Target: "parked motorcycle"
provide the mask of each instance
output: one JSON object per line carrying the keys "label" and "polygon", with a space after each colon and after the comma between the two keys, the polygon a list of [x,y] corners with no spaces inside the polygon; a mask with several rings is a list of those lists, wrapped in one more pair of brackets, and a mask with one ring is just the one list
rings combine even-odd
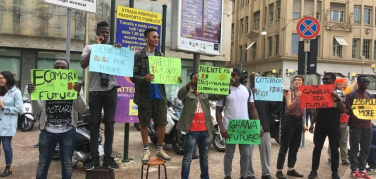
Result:
{"label": "parked motorcycle", "polygon": [[213,146],[217,151],[221,152],[225,152],[225,138],[222,137],[220,131],[220,129],[215,116],[216,116],[216,103],[214,102],[210,102],[210,106],[211,116],[215,130],[216,131],[213,131],[211,139]]}
{"label": "parked motorcycle", "polygon": [[[30,101],[29,95],[27,91],[27,84],[23,95],[23,106],[22,113],[19,115],[18,120],[18,127],[20,127],[22,132],[24,132],[32,130],[34,126],[35,120],[36,120],[32,110],[31,99]],[[26,90],[26,94],[25,92]]]}
{"label": "parked motorcycle", "polygon": [[[82,120],[79,120],[77,124],[76,133],[76,140],[73,155],[73,159],[77,161],[73,167],[75,169],[79,161],[85,164],[90,158],[90,125],[89,123],[85,123],[82,121],[90,121],[90,111],[88,107],[84,113],[81,117]],[[104,154],[104,148],[102,144],[101,145],[102,139],[102,135],[100,130],[99,140],[98,141],[99,145],[98,149],[99,151],[99,155],[101,158]],[[58,143],[53,154],[53,159],[56,160],[60,159],[60,149]],[[102,120],[103,118],[103,111],[102,113]]]}

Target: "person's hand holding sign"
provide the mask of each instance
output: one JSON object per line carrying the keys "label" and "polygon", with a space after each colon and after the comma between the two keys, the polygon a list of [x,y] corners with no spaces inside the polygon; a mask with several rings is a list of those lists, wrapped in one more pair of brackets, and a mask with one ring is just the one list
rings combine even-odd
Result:
{"label": "person's hand holding sign", "polygon": [[312,124],[309,128],[309,132],[312,133],[314,132],[314,126]]}
{"label": "person's hand holding sign", "polygon": [[76,83],[74,87],[74,89],[78,92],[80,92],[82,85],[81,83]]}
{"label": "person's hand holding sign", "polygon": [[114,43],[113,47],[118,48],[122,48],[122,45],[119,43],[115,44]]}
{"label": "person's hand holding sign", "polygon": [[1,99],[0,100],[0,109],[4,109],[5,107]]}
{"label": "person's hand holding sign", "polygon": [[221,136],[225,138],[226,139],[230,138],[229,137],[227,130],[221,127],[220,130]]}
{"label": "person's hand holding sign", "polygon": [[235,83],[235,79],[232,77],[231,76],[230,82],[230,86],[231,86]]}
{"label": "person's hand holding sign", "polygon": [[103,41],[104,43],[104,37],[102,35],[98,35],[100,36],[97,36],[96,42],[98,43],[96,44],[102,44]]}
{"label": "person's hand holding sign", "polygon": [[28,93],[30,94],[35,90],[35,86],[32,84],[28,84],[27,89],[28,87]]}
{"label": "person's hand holding sign", "polygon": [[145,81],[148,82],[155,80],[154,79],[154,75],[152,74],[147,74],[144,78]]}
{"label": "person's hand holding sign", "polygon": [[182,77],[179,76],[178,79],[181,84],[182,82]]}
{"label": "person's hand holding sign", "polygon": [[198,74],[197,74],[193,75],[193,76],[191,80],[191,83],[194,84],[196,84],[198,80]]}

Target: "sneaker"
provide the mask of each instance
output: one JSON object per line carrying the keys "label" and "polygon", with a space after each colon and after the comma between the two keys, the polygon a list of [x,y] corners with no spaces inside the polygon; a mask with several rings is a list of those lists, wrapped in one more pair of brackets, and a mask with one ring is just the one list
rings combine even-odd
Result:
{"label": "sneaker", "polygon": [[287,175],[297,177],[303,178],[305,176],[299,173],[294,169],[290,171],[287,171]]}
{"label": "sneaker", "polygon": [[311,170],[310,174],[308,176],[309,179],[313,179],[317,177],[317,171],[315,170]]}
{"label": "sneaker", "polygon": [[367,174],[367,173],[364,169],[363,171],[359,171],[359,172],[363,178],[367,179],[371,179]]}
{"label": "sneaker", "polygon": [[162,158],[163,160],[167,160],[167,161],[171,159],[171,157],[170,157],[166,154],[164,150],[159,150],[158,152],[157,150],[157,155],[155,156]]}
{"label": "sneaker", "polygon": [[86,170],[91,170],[98,166],[99,166],[99,160],[97,159],[91,159],[86,163],[84,164],[83,168]]}
{"label": "sneaker", "polygon": [[352,178],[359,179],[363,179],[363,176],[357,171],[351,171],[350,175]]}
{"label": "sneaker", "polygon": [[119,166],[114,160],[111,156],[110,158],[104,158],[103,163],[103,167],[107,167],[111,169],[118,169],[119,167]]}
{"label": "sneaker", "polygon": [[368,175],[376,175],[376,168],[367,168],[366,171]]}
{"label": "sneaker", "polygon": [[[270,175],[267,175],[265,176],[260,177],[263,179],[275,179]],[[256,179],[256,178],[257,177],[253,178]]]}
{"label": "sneaker", "polygon": [[340,178],[338,174],[338,172],[332,172],[332,179],[340,179]]}
{"label": "sneaker", "polygon": [[38,143],[33,146],[35,148],[39,148],[39,143]]}
{"label": "sneaker", "polygon": [[285,179],[287,178],[283,175],[282,171],[277,171],[276,173],[276,177],[279,179]]}
{"label": "sneaker", "polygon": [[141,160],[143,163],[148,163],[150,159],[150,151],[149,150],[145,150],[144,153],[144,154]]}
{"label": "sneaker", "polygon": [[249,176],[245,179],[258,179],[254,176]]}

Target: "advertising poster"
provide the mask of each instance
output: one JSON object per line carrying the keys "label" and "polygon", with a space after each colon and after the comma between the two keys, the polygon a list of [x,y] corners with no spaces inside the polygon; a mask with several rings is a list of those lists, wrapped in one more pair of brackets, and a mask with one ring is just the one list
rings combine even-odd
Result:
{"label": "advertising poster", "polygon": [[120,123],[132,123],[139,122],[138,117],[138,110],[137,105],[133,103],[133,101],[135,90],[135,86],[131,81],[129,77],[120,76],[116,76],[117,82],[120,87],[117,92],[117,106],[115,116],[115,122]]}

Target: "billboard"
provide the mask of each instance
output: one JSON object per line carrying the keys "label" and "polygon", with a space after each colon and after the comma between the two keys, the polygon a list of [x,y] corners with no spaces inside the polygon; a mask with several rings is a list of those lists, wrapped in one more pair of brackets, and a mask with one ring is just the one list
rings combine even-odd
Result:
{"label": "billboard", "polygon": [[45,3],[48,3],[60,6],[65,6],[63,7],[71,8],[88,12],[97,13],[97,0],[44,0]]}
{"label": "billboard", "polygon": [[191,52],[209,55],[221,55],[222,31],[222,24],[223,4],[223,0],[208,0],[204,1],[200,0],[174,0],[172,3],[172,12],[173,10],[172,25],[171,50]]}
{"label": "billboard", "polygon": [[[146,41],[144,37],[144,31],[148,28],[152,28],[156,29],[158,34],[161,35],[161,29],[162,17],[160,13],[151,12],[127,7],[123,6],[117,6],[117,22],[116,39],[116,43],[120,43],[123,47],[127,47],[133,51],[138,51],[146,46]],[[159,42],[157,49],[160,50],[160,44]]]}

